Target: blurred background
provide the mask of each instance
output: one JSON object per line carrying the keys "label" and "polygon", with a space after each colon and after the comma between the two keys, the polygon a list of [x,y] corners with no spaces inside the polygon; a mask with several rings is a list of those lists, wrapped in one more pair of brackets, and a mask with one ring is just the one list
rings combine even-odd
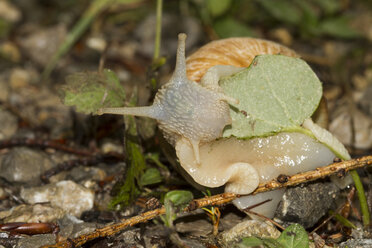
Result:
{"label": "blurred background", "polygon": [[[105,223],[144,211],[146,199],[153,196],[161,198],[172,189],[191,189],[190,185],[169,165],[177,163],[171,148],[165,144],[153,121],[143,118],[136,119],[140,140],[135,143],[137,151],[145,151],[144,155],[139,152],[143,167],[137,170],[135,158],[122,164],[124,126],[123,117],[109,116],[100,117],[79,113],[74,108],[63,105],[60,96],[68,75],[84,72],[83,77],[74,77],[75,83],[98,82],[103,68],[109,68],[116,74],[129,100],[138,89],[137,105],[150,105],[156,91],[170,76],[174,68],[178,33],[183,32],[187,34],[186,51],[187,56],[209,41],[231,37],[253,37],[275,41],[293,49],[309,64],[323,83],[325,101],[328,106],[328,117],[325,124],[336,137],[346,146],[353,157],[372,155],[372,1],[360,0],[163,0],[157,16],[157,4],[161,1],[147,0],[0,0],[0,140],[1,148],[12,148],[12,143],[1,142],[21,138],[33,139],[35,143],[27,146],[46,147],[45,151],[29,148],[24,150],[4,149],[0,150],[0,210],[7,210],[25,202],[18,199],[21,187],[41,185],[40,176],[51,168],[62,168],[50,181],[72,180],[95,192],[94,204],[74,215],[79,218],[84,210],[90,213],[81,217],[84,221]],[[76,160],[81,154],[71,156],[71,150],[64,154],[44,140],[58,142],[89,150],[88,160]],[[369,206],[372,207],[371,167],[360,171],[367,193]],[[96,153],[100,154],[111,152],[119,154],[114,165],[102,164],[98,167],[76,166],[89,164],[98,165],[103,157],[95,157]],[[137,207],[121,212],[119,217],[110,211],[119,203],[127,205],[136,200]],[[225,229],[241,221],[246,216],[239,213],[233,218],[224,210],[226,218]],[[55,221],[65,215],[65,211],[58,214],[46,214],[47,218],[33,222]],[[122,191],[127,198],[114,198],[123,182],[126,189]],[[337,233],[342,227],[323,227],[325,233]],[[18,212],[4,221],[20,221]],[[155,42],[161,26],[161,36],[160,43]],[[79,192],[74,203],[78,204],[82,198]],[[202,192],[197,192],[197,197],[203,197]],[[168,238],[168,229],[162,237]],[[16,141],[14,146],[23,146]],[[44,161],[53,161],[44,166]],[[76,165],[66,169],[69,164]],[[352,195],[347,200],[351,202]]]}
{"label": "blurred background", "polygon": [[[0,0],[0,101],[16,112],[26,126],[43,127],[49,138],[66,138],[66,125],[72,125],[70,113],[62,111],[52,114],[47,108],[63,108],[55,94],[56,86],[63,84],[66,76],[72,73],[82,71],[97,71],[100,61],[104,61],[104,67],[112,69],[117,75],[129,94],[132,86],[137,85],[140,91],[139,104],[143,105],[151,101],[152,94],[149,80],[155,76],[161,82],[168,77],[174,65],[177,37],[178,32],[187,32],[187,55],[191,53],[204,44],[215,39],[240,36],[256,37],[276,41],[295,50],[310,64],[324,84],[324,94],[330,110],[330,129],[341,141],[358,154],[369,153],[372,146],[372,104],[369,96],[372,92],[372,2],[365,0],[356,1],[344,0],[285,0],[275,1],[267,0],[237,1],[227,0],[185,0],[163,1],[161,40],[159,58],[163,59],[161,65],[152,70],[156,27],[156,1],[124,0],[74,0],[57,1],[51,0]],[[59,122],[63,127],[54,124]]]}

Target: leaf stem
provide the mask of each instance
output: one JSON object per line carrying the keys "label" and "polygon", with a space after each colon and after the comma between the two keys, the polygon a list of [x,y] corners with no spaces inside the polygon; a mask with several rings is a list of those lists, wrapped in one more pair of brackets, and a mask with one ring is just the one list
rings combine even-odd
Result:
{"label": "leaf stem", "polygon": [[357,192],[360,204],[362,215],[362,220],[365,227],[367,227],[370,223],[370,215],[366,198],[363,186],[357,171],[356,170],[352,170],[351,172],[350,170],[350,175],[352,176]]}
{"label": "leaf stem", "polygon": [[347,219],[341,215],[332,210],[329,210],[329,214],[333,215],[333,217],[343,225],[350,228],[356,229],[357,227],[351,222]]}

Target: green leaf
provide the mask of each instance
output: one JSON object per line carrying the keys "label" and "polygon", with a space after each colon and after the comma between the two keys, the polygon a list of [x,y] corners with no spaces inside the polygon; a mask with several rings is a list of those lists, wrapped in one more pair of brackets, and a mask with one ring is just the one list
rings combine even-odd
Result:
{"label": "green leaf", "polygon": [[164,199],[165,201],[169,200],[175,206],[182,206],[187,204],[193,199],[193,195],[190,191],[180,190],[173,190],[175,191],[171,191],[166,194]]}
{"label": "green leaf", "polygon": [[211,15],[217,17],[215,16],[219,16],[223,14],[228,10],[231,5],[232,1],[230,0],[217,0],[219,1],[213,0],[208,0],[206,1],[207,7]]}
{"label": "green leaf", "polygon": [[[140,180],[146,168],[145,158],[142,152],[138,137],[137,128],[134,116],[124,116],[125,130],[125,145],[126,163],[128,167],[126,172],[125,179],[121,187],[119,192],[113,199],[110,203],[109,207],[112,209],[117,205],[126,206],[133,202],[140,193],[139,187],[140,185]],[[128,106],[135,106],[137,100],[136,96],[138,92],[135,90]]]}
{"label": "green leaf", "polygon": [[82,112],[87,114],[96,112],[99,108],[106,107],[122,107],[125,99],[125,92],[114,72],[105,68],[102,74],[95,72],[81,72],[70,75],[66,77],[66,85],[62,86],[63,101],[66,106],[75,106],[77,111]]}
{"label": "green leaf", "polygon": [[254,30],[245,25],[230,17],[229,17],[221,19],[215,22],[213,26],[216,32],[221,38],[236,37],[240,37],[248,36],[253,37],[257,36],[257,35]]}
{"label": "green leaf", "polygon": [[140,181],[139,185],[144,186],[158,183],[162,181],[162,177],[158,169],[154,168],[150,168],[145,171],[145,173],[141,176]]}
{"label": "green leaf", "polygon": [[341,215],[337,213],[336,213],[332,210],[330,210],[328,211],[330,215],[334,215],[333,217],[343,225],[349,228],[351,228],[356,229],[357,227],[350,221]]}
{"label": "green leaf", "polygon": [[342,2],[338,0],[313,0],[325,13],[329,15],[329,14],[333,14],[340,10],[341,8]]}
{"label": "green leaf", "polygon": [[285,246],[284,246],[279,242],[276,240],[272,238],[262,238],[263,244],[265,248],[289,248]]}
{"label": "green leaf", "polygon": [[285,247],[288,248],[308,248],[309,246],[309,240],[308,235],[306,231],[301,225],[297,224],[293,224],[291,225],[285,229],[277,240],[280,243]]}
{"label": "green leaf", "polygon": [[322,33],[341,38],[353,38],[360,37],[361,34],[351,27],[349,23],[349,19],[343,16],[332,18],[327,19],[320,23],[319,28],[320,29]]}
{"label": "green leaf", "polygon": [[242,242],[240,242],[237,246],[240,248],[244,248],[248,247],[257,246],[263,245],[263,241],[260,239],[256,237],[245,237],[247,238],[242,238]]}
{"label": "green leaf", "polygon": [[193,194],[189,191],[179,190],[175,190],[169,192],[165,195],[164,202],[166,212],[164,217],[161,218],[167,227],[171,227],[173,226],[173,222],[176,218],[177,217],[175,207],[181,208],[185,206],[187,204],[193,199]]}
{"label": "green leaf", "polygon": [[301,20],[301,16],[302,14],[300,9],[296,7],[293,3],[293,1],[281,0],[258,0],[257,2],[262,5],[264,9],[272,15],[272,16],[281,21],[293,24],[298,24]]}
{"label": "green leaf", "polygon": [[224,137],[234,136],[244,138],[267,136],[282,131],[296,131],[303,121],[311,116],[318,106],[322,93],[322,88],[321,83],[315,74],[307,64],[301,59],[278,55],[260,55],[255,58],[250,67],[234,75],[221,79],[220,84],[226,94],[234,98],[239,100],[239,104],[232,106],[230,112],[232,119],[232,126],[226,128],[223,134]]}

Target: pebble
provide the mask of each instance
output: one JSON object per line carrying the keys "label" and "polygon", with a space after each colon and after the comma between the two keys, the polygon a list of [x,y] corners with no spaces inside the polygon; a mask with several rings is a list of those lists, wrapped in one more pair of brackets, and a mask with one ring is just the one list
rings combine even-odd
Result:
{"label": "pebble", "polygon": [[22,204],[12,208],[8,210],[2,211],[0,213],[0,220],[5,223],[18,222],[23,222],[30,223],[37,222],[35,223],[49,222],[53,222],[60,218],[62,218],[64,214],[64,211],[58,207],[52,206],[48,203],[41,204],[37,204],[31,205]]}
{"label": "pebble", "polygon": [[372,239],[352,239],[345,242],[341,243],[339,247],[342,248],[372,248]]}
{"label": "pebble", "polygon": [[60,25],[54,26],[44,29],[40,29],[35,31],[31,33],[27,36],[19,40],[19,44],[25,51],[33,61],[45,67],[51,60],[57,50],[64,40],[67,33],[67,29],[65,25],[61,24]]}
{"label": "pebble", "polygon": [[368,116],[359,110],[355,108],[351,111],[346,106],[339,108],[337,112],[335,111],[334,117],[333,117],[329,127],[330,132],[332,133],[345,145],[353,146],[358,149],[368,149],[372,147],[372,118]]}
{"label": "pebble", "polygon": [[8,41],[4,41],[6,42],[0,43],[0,52],[2,55],[2,57],[12,62],[16,63],[20,62],[21,58],[21,54],[16,44],[12,42]]}
{"label": "pebble", "polygon": [[200,237],[201,236],[206,236],[212,232],[212,228],[211,222],[204,219],[197,219],[199,220],[191,221],[187,221],[183,222],[183,221],[176,224],[176,231],[182,233],[189,233],[192,235]]}
{"label": "pebble", "polygon": [[16,117],[8,111],[4,110],[0,108],[0,140],[7,139],[8,139],[13,136],[16,132],[18,128],[18,121]]}
{"label": "pebble", "polygon": [[100,181],[104,180],[107,175],[105,171],[103,169],[95,167],[77,166],[78,167],[74,167],[71,171],[67,173],[67,178],[79,183],[92,180],[96,181]]}
{"label": "pebble", "polygon": [[299,223],[305,228],[309,228],[315,225],[321,217],[323,217],[330,208],[335,205],[335,199],[339,194],[340,189],[333,183],[314,183],[304,187],[287,188],[282,200],[279,204],[275,217],[282,222],[293,223]]}
{"label": "pebble", "polygon": [[72,181],[68,180],[66,181],[62,181],[55,183],[50,184],[39,187],[27,188],[22,189],[20,195],[23,200],[30,204],[33,204],[43,202],[50,202],[52,206],[59,207],[67,213],[72,215],[78,217],[85,211],[93,209],[94,193],[90,190]]}
{"label": "pebble", "polygon": [[21,11],[14,5],[9,1],[1,0],[0,3],[0,19],[4,19],[6,21],[13,23],[17,22],[21,19],[22,15]]}
{"label": "pebble", "polygon": [[40,179],[40,175],[47,170],[52,168],[54,164],[47,156],[44,152],[38,150],[34,150],[24,147],[20,147],[11,149],[8,153],[1,155],[0,160],[0,170],[1,172],[0,177],[5,178],[8,182],[19,183],[24,183],[28,185],[38,185],[41,183]]}
{"label": "pebble", "polygon": [[19,248],[31,248],[40,247],[44,245],[52,245],[56,243],[56,235],[54,234],[45,234],[41,235],[35,235],[20,239],[16,247]]}
{"label": "pebble", "polygon": [[57,222],[60,229],[59,234],[61,237],[66,238],[75,238],[81,235],[93,232],[97,227],[98,229],[98,225],[94,223],[88,223],[76,218],[75,216],[67,215],[64,216],[64,217]]}
{"label": "pebble", "polygon": [[33,75],[32,74],[30,71],[20,68],[14,68],[11,72],[9,79],[9,82],[12,89],[22,88],[28,85],[31,81]]}

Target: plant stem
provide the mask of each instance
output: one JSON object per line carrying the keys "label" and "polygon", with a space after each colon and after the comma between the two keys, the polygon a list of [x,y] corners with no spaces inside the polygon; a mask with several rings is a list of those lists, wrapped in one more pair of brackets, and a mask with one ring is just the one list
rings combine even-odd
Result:
{"label": "plant stem", "polygon": [[350,173],[353,179],[357,192],[360,204],[362,215],[362,220],[365,227],[369,225],[370,223],[370,215],[367,202],[362,183],[358,174],[356,170],[351,170]]}
{"label": "plant stem", "polygon": [[68,34],[64,41],[53,56],[50,62],[46,67],[43,72],[43,78],[46,79],[50,76],[50,74],[54,69],[60,59],[73,45],[80,37],[85,31],[93,20],[99,13],[113,2],[113,0],[94,0],[78,21],[73,28]]}
{"label": "plant stem", "polygon": [[162,19],[162,10],[163,0],[157,0],[156,13],[156,28],[155,43],[153,59],[153,64],[155,64],[158,59],[160,54],[161,41],[161,37]]}

